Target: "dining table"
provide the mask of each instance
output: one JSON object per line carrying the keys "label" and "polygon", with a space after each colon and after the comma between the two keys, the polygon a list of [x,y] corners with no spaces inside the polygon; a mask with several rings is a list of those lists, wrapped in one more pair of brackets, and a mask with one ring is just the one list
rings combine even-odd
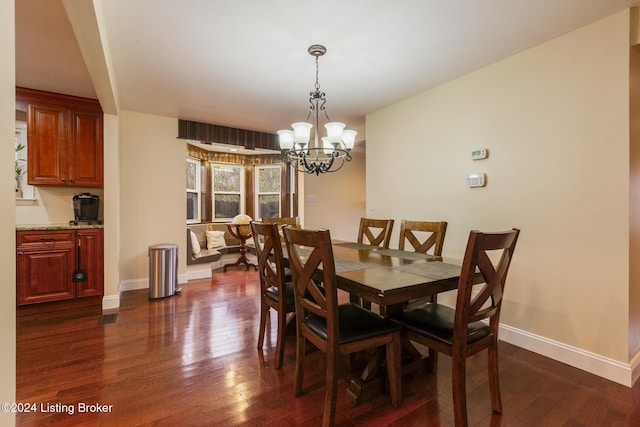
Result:
{"label": "dining table", "polygon": [[[448,259],[438,256],[395,249],[385,249],[381,247],[339,240],[333,240],[332,247],[338,288],[348,293],[353,302],[363,299],[379,306],[381,315],[387,316],[404,308],[409,301],[456,289],[461,271],[461,261]],[[373,354],[360,375],[350,381],[347,390],[347,396],[354,406],[380,392],[384,385],[383,377],[378,375],[383,364],[384,352],[380,351]],[[288,255],[285,250],[284,255],[286,264]]]}

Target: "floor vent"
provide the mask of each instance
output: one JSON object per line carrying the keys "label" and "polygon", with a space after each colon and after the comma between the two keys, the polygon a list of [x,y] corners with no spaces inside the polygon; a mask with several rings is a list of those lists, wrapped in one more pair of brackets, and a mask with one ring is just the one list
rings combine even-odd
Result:
{"label": "floor vent", "polygon": [[116,323],[118,315],[117,313],[115,314],[110,314],[102,315],[99,321],[99,325],[111,324]]}

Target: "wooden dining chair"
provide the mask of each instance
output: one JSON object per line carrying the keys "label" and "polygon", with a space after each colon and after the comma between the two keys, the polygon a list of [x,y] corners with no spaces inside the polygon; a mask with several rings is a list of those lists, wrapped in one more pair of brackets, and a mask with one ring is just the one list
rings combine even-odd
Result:
{"label": "wooden dining chair", "polygon": [[301,228],[299,217],[263,217],[261,222],[268,223],[274,223],[278,225],[279,233],[282,242],[284,240],[284,236],[282,230],[283,226],[288,226],[297,228]]}
{"label": "wooden dining chair", "polygon": [[262,222],[269,223],[277,223],[282,229],[282,226],[287,225],[292,226],[296,228],[300,228],[300,224],[299,217],[262,217]]}
{"label": "wooden dining chair", "polygon": [[394,221],[393,219],[379,219],[361,218],[358,232],[357,243],[364,244],[369,244],[377,246],[381,246],[388,250]]}
{"label": "wooden dining chair", "polygon": [[330,426],[334,424],[338,376],[337,365],[339,356],[386,345],[386,362],[391,402],[395,408],[401,404],[401,347],[400,330],[397,324],[353,303],[338,304],[336,274],[329,230],[303,230],[285,227],[284,232],[289,262],[293,274],[297,329],[297,343],[294,393],[296,397],[302,395],[305,363],[305,349],[307,340],[326,354],[326,386],[323,425]]}
{"label": "wooden dining chair", "polygon": [[[452,380],[455,426],[467,426],[466,391],[466,358],[484,349],[488,349],[489,383],[493,412],[502,413],[502,406],[499,385],[498,358],[498,335],[499,319],[506,279],[519,234],[519,229],[504,232],[484,233],[477,231],[471,231],[464,257],[458,287],[455,309],[436,303],[427,303],[412,305],[392,318],[403,326],[403,338],[418,342],[444,354],[451,356]],[[474,284],[478,282],[476,272],[478,268],[483,281],[474,288]],[[491,260],[489,253],[500,258],[495,266]]]}
{"label": "wooden dining chair", "polygon": [[411,245],[414,252],[426,253],[433,248],[433,256],[441,256],[447,227],[447,222],[442,221],[438,222],[424,221],[413,221],[402,219],[401,224],[398,249],[405,250],[405,242],[408,241]]}
{"label": "wooden dining chair", "polygon": [[260,304],[260,324],[257,348],[262,350],[266,328],[267,316],[271,308],[276,311],[278,318],[278,324],[276,350],[274,365],[275,369],[280,369],[283,363],[284,345],[287,328],[295,315],[295,306],[292,283],[287,281],[283,258],[283,250],[276,223],[264,223],[252,221],[251,226],[254,240],[260,278],[261,293]]}

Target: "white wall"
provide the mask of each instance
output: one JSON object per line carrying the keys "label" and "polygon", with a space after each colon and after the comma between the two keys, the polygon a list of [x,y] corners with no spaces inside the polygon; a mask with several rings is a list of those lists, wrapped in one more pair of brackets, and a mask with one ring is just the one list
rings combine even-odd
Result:
{"label": "white wall", "polygon": [[[518,330],[615,361],[628,362],[629,266],[629,11],[625,11],[367,116],[367,202],[381,216],[422,220],[445,220],[449,222],[443,255],[461,259],[470,229],[491,230],[519,227],[522,231],[509,277],[501,323]],[[486,188],[466,189],[463,176],[472,172],[485,172],[489,179]],[[471,150],[483,147],[490,149],[488,160],[470,161]]]}
{"label": "white wall", "polygon": [[185,220],[186,210],[185,175],[186,146],[183,140],[177,139],[178,131],[178,119],[168,118],[121,110],[120,119],[120,203],[121,233],[120,248],[122,281],[138,288],[135,282],[144,287],[148,285],[148,247],[155,244],[172,243],[179,245],[179,275],[186,274],[186,224]]}
{"label": "white wall", "polygon": [[[15,156],[13,143],[15,132],[15,43],[14,0],[0,0],[0,59],[0,119],[0,141],[4,142],[0,147],[0,180],[3,184],[0,188],[0,200],[5,200],[0,205],[0,239],[3,243],[0,247],[0,268],[3,273],[3,284],[0,288],[0,338],[3,344],[0,353],[0,402],[15,402],[16,354],[16,330],[15,243],[15,202],[13,166]],[[15,413],[0,411],[0,425],[15,425]]]}
{"label": "white wall", "polygon": [[299,203],[304,205],[303,227],[312,229],[325,228],[330,230],[332,238],[355,241],[357,237],[360,218],[365,215],[366,179],[366,158],[365,154],[353,151],[352,156],[352,161],[345,164],[338,172],[319,175],[305,175],[304,180],[304,191],[301,195]]}

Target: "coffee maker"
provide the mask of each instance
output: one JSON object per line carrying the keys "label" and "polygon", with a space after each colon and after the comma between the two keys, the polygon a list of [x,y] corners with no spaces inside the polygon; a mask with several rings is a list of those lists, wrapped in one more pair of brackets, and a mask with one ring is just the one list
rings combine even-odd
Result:
{"label": "coffee maker", "polygon": [[87,224],[100,224],[103,222],[98,219],[100,199],[98,195],[94,195],[89,193],[82,193],[73,196],[74,220],[70,222],[76,225],[80,223]]}

